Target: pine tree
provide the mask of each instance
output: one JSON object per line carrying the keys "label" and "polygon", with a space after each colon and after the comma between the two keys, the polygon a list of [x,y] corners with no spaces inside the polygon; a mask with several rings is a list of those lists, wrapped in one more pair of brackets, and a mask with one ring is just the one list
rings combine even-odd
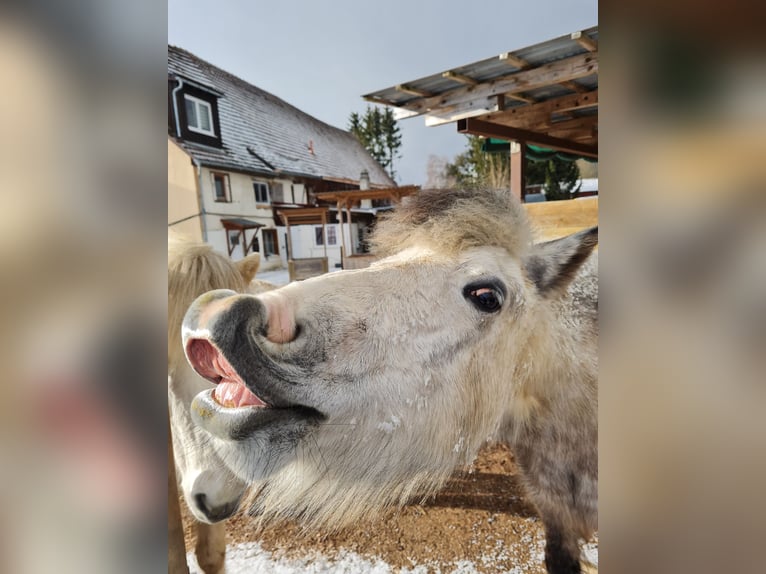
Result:
{"label": "pine tree", "polygon": [[[487,186],[497,188],[510,188],[510,161],[507,153],[494,152],[490,153],[482,151],[484,139],[478,136],[467,135],[467,150],[455,157],[454,161],[446,165],[446,176],[453,179],[458,186]],[[544,184],[547,200],[570,199],[576,196],[579,186],[575,189],[580,175],[578,165],[574,162],[561,159],[554,154],[549,159],[538,161],[527,161],[525,177],[525,185]]]}
{"label": "pine tree", "polygon": [[402,143],[402,139],[399,127],[390,108],[385,108],[383,112],[379,107],[368,106],[363,116],[355,112],[351,113],[349,119],[349,131],[356,136],[359,141],[375,160],[379,162],[394,180],[396,173],[394,167],[394,160],[402,156],[398,153]]}

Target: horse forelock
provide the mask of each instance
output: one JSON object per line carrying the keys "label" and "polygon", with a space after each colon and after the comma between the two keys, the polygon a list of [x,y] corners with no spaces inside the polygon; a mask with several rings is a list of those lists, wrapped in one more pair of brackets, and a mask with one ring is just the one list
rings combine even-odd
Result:
{"label": "horse forelock", "polygon": [[494,246],[503,248],[513,255],[521,257],[530,244],[531,234],[526,214],[520,204],[508,191],[483,189],[426,189],[404,199],[401,205],[392,211],[381,216],[371,239],[373,250],[378,255],[387,256],[413,246],[427,246],[439,252],[452,255],[473,247]]}

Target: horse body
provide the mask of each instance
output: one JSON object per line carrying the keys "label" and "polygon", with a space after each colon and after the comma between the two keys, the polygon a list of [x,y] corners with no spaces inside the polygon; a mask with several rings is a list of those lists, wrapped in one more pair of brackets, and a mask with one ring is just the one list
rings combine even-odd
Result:
{"label": "horse body", "polygon": [[217,253],[208,245],[187,240],[169,233],[168,243],[168,396],[174,459],[182,493],[189,509],[197,521],[197,542],[195,550],[198,563],[205,573],[222,572],[225,553],[225,530],[222,522],[236,511],[246,488],[246,483],[228,468],[223,460],[210,445],[210,435],[193,423],[190,408],[193,399],[197,394],[213,387],[211,383],[195,373],[183,357],[180,333],[182,318],[187,308],[197,296],[211,289],[228,288],[245,291],[251,288],[251,283],[257,283],[257,291],[268,288],[261,282],[251,281],[258,269],[259,257],[256,253],[236,263]]}
{"label": "horse body", "polygon": [[212,446],[240,478],[253,486],[248,504],[261,521],[298,517],[309,526],[342,526],[377,510],[437,491],[456,467],[470,463],[487,437],[496,436],[508,442],[517,454],[532,501],[537,505],[547,533],[546,563],[551,573],[580,572],[578,538],[588,538],[596,526],[597,463],[595,329],[587,313],[573,313],[564,293],[597,241],[594,230],[532,247],[522,208],[505,195],[492,192],[421,192],[377,227],[374,246],[383,259],[367,269],[334,273],[292,284],[257,297],[220,289],[198,297],[184,318],[184,349],[192,367],[217,387],[201,392],[192,400],[191,417],[210,437]]}

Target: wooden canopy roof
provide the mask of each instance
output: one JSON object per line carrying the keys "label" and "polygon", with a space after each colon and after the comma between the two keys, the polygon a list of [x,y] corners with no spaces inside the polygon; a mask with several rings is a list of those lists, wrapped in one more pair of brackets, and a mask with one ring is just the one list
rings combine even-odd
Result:
{"label": "wooden canopy roof", "polygon": [[327,223],[328,208],[324,207],[304,207],[298,208],[278,210],[277,213],[284,225],[323,225]]}
{"label": "wooden canopy roof", "polygon": [[420,187],[415,185],[397,187],[382,189],[354,190],[333,191],[320,193],[316,193],[316,198],[323,201],[334,202],[340,207],[342,206],[347,208],[363,200],[389,199],[397,203],[401,201],[401,198],[419,191]]}
{"label": "wooden canopy roof", "polygon": [[255,229],[266,226],[264,224],[244,218],[221,218],[221,223],[225,230],[237,230],[239,231],[251,229]]}
{"label": "wooden canopy roof", "polygon": [[395,107],[399,118],[424,115],[428,126],[456,122],[459,132],[528,143],[590,157],[598,157],[598,26],[436,74],[365,95],[366,100]]}

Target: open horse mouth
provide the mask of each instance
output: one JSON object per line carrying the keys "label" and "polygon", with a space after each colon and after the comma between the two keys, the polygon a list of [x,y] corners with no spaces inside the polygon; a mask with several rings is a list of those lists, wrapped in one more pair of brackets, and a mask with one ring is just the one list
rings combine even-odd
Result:
{"label": "open horse mouth", "polygon": [[226,440],[243,441],[256,432],[280,429],[290,431],[286,435],[297,439],[312,426],[325,418],[317,409],[286,401],[270,392],[266,398],[259,397],[237,372],[230,362],[214,344],[203,338],[191,338],[186,343],[186,355],[190,364],[198,374],[215,384],[215,388],[203,391],[194,398],[191,405],[191,414],[195,423],[213,435]]}
{"label": "open horse mouth", "polygon": [[187,343],[186,350],[187,357],[194,370],[208,380],[216,384],[213,394],[213,398],[217,403],[226,408],[249,407],[268,407],[266,403],[248,388],[245,383],[221,352],[211,343],[204,339],[192,339]]}

